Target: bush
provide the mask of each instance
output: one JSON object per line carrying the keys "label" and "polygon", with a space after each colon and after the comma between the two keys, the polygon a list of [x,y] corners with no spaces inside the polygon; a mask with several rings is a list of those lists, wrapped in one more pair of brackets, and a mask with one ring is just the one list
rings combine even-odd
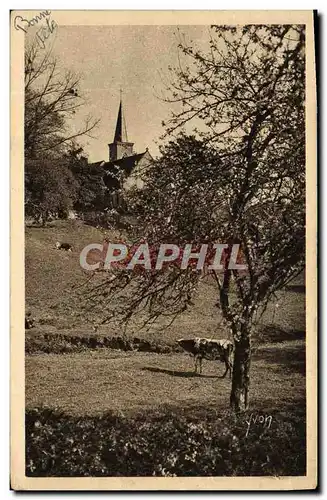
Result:
{"label": "bush", "polygon": [[305,439],[305,420],[304,413],[274,417],[270,429],[260,426],[254,426],[246,437],[245,416],[238,418],[227,412],[220,416],[216,414],[200,415],[183,414],[182,411],[166,410],[161,413],[144,414],[129,418],[112,414],[95,417],[79,417],[68,416],[58,411],[45,408],[39,408],[26,411],[26,476],[44,476],[226,476],[305,475],[306,468]]}

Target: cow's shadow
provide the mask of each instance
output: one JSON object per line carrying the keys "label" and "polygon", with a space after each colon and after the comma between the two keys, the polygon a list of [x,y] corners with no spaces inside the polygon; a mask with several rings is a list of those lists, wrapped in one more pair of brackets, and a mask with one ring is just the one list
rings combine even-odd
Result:
{"label": "cow's shadow", "polygon": [[162,368],[152,367],[143,367],[142,370],[147,371],[149,371],[155,373],[163,373],[172,376],[177,377],[192,378],[196,377],[201,378],[213,378],[211,379],[221,378],[221,376],[217,375],[207,375],[196,373],[192,371],[188,371],[186,372],[184,371],[170,370]]}

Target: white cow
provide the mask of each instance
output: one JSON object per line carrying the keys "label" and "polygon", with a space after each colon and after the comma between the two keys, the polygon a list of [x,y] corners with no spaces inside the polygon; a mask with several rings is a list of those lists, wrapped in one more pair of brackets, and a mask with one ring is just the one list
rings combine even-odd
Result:
{"label": "white cow", "polygon": [[213,360],[219,360],[225,363],[226,369],[222,377],[223,379],[229,370],[231,376],[232,366],[232,355],[234,348],[233,343],[227,339],[217,340],[219,339],[196,338],[194,339],[181,339],[176,342],[187,352],[194,356],[195,362],[195,374],[197,371],[197,367],[199,362],[200,374],[202,373],[202,359]]}

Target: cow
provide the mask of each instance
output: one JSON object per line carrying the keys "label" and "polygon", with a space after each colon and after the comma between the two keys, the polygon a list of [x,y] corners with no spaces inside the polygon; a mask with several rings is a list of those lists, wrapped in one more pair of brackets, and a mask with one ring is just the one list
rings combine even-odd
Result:
{"label": "cow", "polygon": [[55,245],[56,249],[61,250],[69,251],[72,252],[72,245],[71,245],[68,243],[61,243],[57,241]]}
{"label": "cow", "polygon": [[227,339],[217,340],[219,339],[196,338],[194,339],[179,339],[177,342],[184,350],[194,356],[195,362],[195,373],[197,373],[197,367],[199,362],[200,375],[202,372],[202,359],[213,360],[220,360],[225,363],[226,370],[222,377],[224,379],[229,370],[231,377],[232,367],[232,355],[234,348],[233,343]]}
{"label": "cow", "polygon": [[25,329],[30,329],[34,327],[35,319],[31,317],[31,313],[27,313],[27,315],[25,315]]}

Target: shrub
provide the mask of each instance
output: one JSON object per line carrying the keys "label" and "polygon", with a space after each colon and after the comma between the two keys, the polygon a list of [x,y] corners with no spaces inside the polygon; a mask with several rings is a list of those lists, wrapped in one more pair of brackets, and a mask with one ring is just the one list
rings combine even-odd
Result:
{"label": "shrub", "polygon": [[305,448],[305,418],[303,412],[276,416],[270,429],[255,425],[246,437],[245,416],[238,418],[227,412],[220,416],[216,414],[194,415],[180,411],[166,410],[160,413],[141,414],[132,418],[111,414],[94,417],[74,417],[46,408],[29,409],[26,414],[26,476],[227,476],[304,475],[306,459]]}
{"label": "shrub", "polygon": [[26,336],[25,343],[25,350],[26,354],[47,353],[62,354],[67,353],[80,352],[86,349],[108,348],[128,351],[132,350],[146,352],[153,352],[165,354],[172,352],[181,351],[180,347],[176,345],[170,346],[166,345],[162,345],[137,338],[129,339],[119,336],[108,337],[99,335],[81,336],[69,334],[56,334],[49,334]]}

